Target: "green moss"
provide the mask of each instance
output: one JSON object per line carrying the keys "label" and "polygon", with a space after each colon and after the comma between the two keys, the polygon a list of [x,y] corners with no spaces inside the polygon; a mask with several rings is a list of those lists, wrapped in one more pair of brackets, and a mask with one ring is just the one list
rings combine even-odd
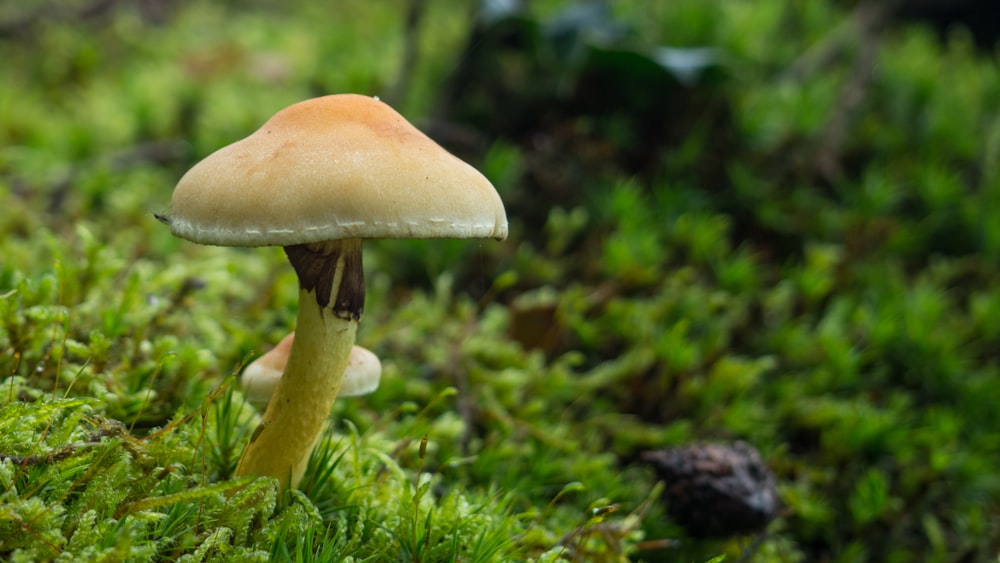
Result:
{"label": "green moss", "polygon": [[[112,9],[86,15],[73,2],[37,19],[30,4],[3,10],[0,131],[0,555],[12,561],[331,561],[586,561],[739,559],[752,548],[754,561],[991,559],[1000,520],[996,350],[1000,339],[999,228],[1000,83],[994,53],[978,51],[961,28],[939,38],[920,25],[894,20],[864,39],[842,2],[615,2],[612,22],[562,2],[538,2],[469,40],[470,15],[443,2],[428,2],[409,90],[394,90],[404,56],[402,6],[355,1],[321,9],[303,2],[231,8],[198,0],[158,14]],[[279,108],[312,95],[342,91],[398,95],[403,112],[422,125],[455,121],[459,149],[493,179],[511,210],[511,239],[505,242],[383,241],[366,245],[368,301],[358,340],[381,356],[386,372],[376,395],[338,401],[300,490],[279,497],[270,480],[232,479],[233,468],[260,415],[242,399],[235,377],[245,364],[294,328],[296,281],[280,250],[203,248],[174,239],[152,216],[168,209],[171,186],[194,161],[252,131]],[[756,444],[777,476],[784,509],[759,540],[691,540],[659,503],[663,486],[636,460],[640,451],[699,441],[738,439]],[[688,84],[649,54],[661,46],[717,48]],[[454,96],[456,68],[469,87]]]}

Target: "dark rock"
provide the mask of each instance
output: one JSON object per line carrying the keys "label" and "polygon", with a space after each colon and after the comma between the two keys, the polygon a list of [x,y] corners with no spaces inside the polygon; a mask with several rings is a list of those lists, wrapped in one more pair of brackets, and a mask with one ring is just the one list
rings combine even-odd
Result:
{"label": "dark rock", "polygon": [[653,466],[657,474],[666,484],[663,497],[669,515],[693,537],[722,537],[751,534],[762,530],[774,518],[778,503],[774,476],[753,446],[744,442],[737,442],[731,445],[703,444],[680,448],[643,452],[642,459]]}

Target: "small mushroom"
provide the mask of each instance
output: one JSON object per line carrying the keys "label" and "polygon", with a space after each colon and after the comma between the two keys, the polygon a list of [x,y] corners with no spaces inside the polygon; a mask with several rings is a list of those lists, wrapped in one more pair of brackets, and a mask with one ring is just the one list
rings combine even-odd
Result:
{"label": "small mushroom", "polygon": [[[251,363],[244,370],[240,380],[244,395],[252,404],[262,408],[266,406],[274,393],[287,363],[294,339],[294,331],[281,340],[278,345]],[[381,373],[381,364],[378,357],[367,349],[356,345],[352,347],[339,392],[337,397],[351,397],[369,394],[378,389]]]}
{"label": "small mushroom", "polygon": [[158,216],[175,235],[197,243],[230,246],[282,246],[299,279],[300,288],[296,335],[284,373],[235,470],[236,475],[275,476],[281,490],[298,485],[340,387],[363,308],[362,239],[372,238],[506,238],[508,226],[503,203],[491,183],[479,172],[439,146],[386,104],[373,97],[347,94],[308,99],[278,112],[256,132],[211,154],[182,176],[173,193],[170,215]]}

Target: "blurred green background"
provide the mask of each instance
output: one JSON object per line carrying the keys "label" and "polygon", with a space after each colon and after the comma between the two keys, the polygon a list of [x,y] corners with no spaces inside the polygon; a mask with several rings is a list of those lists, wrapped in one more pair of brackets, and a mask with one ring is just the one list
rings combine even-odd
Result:
{"label": "blurred green background", "polygon": [[[0,5],[0,510],[0,556],[16,561],[405,560],[739,561],[995,561],[1000,549],[1000,287],[1000,80],[996,8],[989,2],[782,0],[469,1],[445,0],[249,2],[70,0]],[[279,249],[214,249],[176,240],[152,215],[167,212],[176,179],[202,157],[249,134],[279,109],[306,98],[343,91],[377,95],[492,180],[506,203],[512,232],[508,241],[374,241],[366,244],[367,304],[358,342],[376,352],[386,365],[382,388],[370,397],[340,401],[302,491],[278,499],[267,481],[229,480],[257,413],[243,402],[233,375],[294,327],[296,280]],[[669,514],[656,474],[640,460],[643,451],[736,439],[755,445],[776,477],[781,504],[769,527],[757,534],[704,538]]]}

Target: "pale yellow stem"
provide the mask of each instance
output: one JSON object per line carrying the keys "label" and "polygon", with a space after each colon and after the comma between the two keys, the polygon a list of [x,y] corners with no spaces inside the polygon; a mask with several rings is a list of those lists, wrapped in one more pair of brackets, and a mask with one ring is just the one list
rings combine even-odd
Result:
{"label": "pale yellow stem", "polygon": [[323,427],[338,393],[358,328],[358,316],[336,315],[334,308],[344,268],[344,260],[342,256],[337,262],[337,270],[332,280],[333,289],[331,303],[320,306],[315,289],[301,288],[295,340],[282,378],[236,468],[235,475],[258,475],[278,478],[280,490],[297,486],[305,471],[312,450],[322,433]]}

